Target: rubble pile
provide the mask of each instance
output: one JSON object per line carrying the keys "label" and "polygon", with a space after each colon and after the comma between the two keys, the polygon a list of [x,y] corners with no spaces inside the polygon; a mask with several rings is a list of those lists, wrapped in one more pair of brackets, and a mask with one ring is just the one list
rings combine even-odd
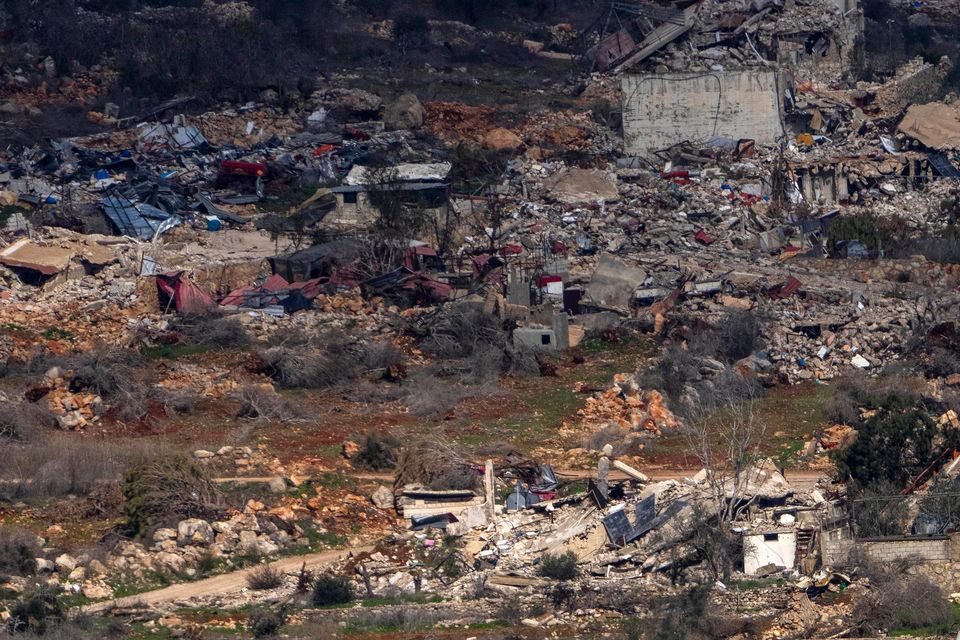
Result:
{"label": "rubble pile", "polygon": [[607,390],[593,394],[577,412],[585,426],[596,425],[615,425],[628,431],[643,432],[650,436],[659,436],[663,430],[678,428],[678,420],[667,407],[661,393],[655,390],[642,391],[634,376],[627,374],[616,374],[613,380],[613,385]]}

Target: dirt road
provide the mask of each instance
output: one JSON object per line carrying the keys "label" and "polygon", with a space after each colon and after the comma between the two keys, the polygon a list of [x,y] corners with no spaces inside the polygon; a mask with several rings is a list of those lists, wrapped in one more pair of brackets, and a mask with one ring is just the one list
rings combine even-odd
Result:
{"label": "dirt road", "polygon": [[[152,606],[204,596],[217,595],[239,592],[247,586],[246,579],[249,568],[191,582],[176,584],[160,589],[122,598],[96,603],[82,608],[85,613],[98,613],[115,606],[128,607],[141,603]],[[308,570],[322,567],[348,555],[372,550],[372,547],[358,547],[345,550],[334,550],[284,558],[271,563],[271,566],[285,573],[297,572],[305,562]]]}
{"label": "dirt road", "polygon": [[[148,605],[157,605],[204,596],[238,592],[245,588],[247,569],[237,571],[193,582],[177,584],[157,590],[94,604],[84,607],[84,612],[97,613],[114,606],[127,607],[142,603]],[[326,551],[307,555],[284,558],[272,563],[272,566],[284,572],[297,572],[304,562],[308,568],[323,567],[349,554],[369,551],[373,547],[360,547],[351,549]],[[796,490],[810,490],[824,474],[814,471],[788,471],[784,475]],[[681,480],[696,474],[698,469],[662,469],[645,471],[651,479],[657,481],[671,479]],[[594,472],[587,470],[556,470],[557,476],[562,479],[573,480],[593,477]],[[348,477],[391,483],[394,475],[387,473],[349,473]],[[271,480],[270,476],[260,477],[244,477],[216,478],[217,483],[265,483]],[[617,471],[611,471],[610,479],[626,479],[625,475]]]}

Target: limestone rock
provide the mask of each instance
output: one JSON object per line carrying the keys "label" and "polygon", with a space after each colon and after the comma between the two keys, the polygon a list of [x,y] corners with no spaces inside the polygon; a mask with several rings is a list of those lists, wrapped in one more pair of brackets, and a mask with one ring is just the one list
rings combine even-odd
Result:
{"label": "limestone rock", "polygon": [[517,149],[522,146],[523,142],[521,138],[511,131],[504,128],[496,128],[489,131],[484,135],[483,142],[483,146],[486,148],[499,151],[508,150],[512,151]]}
{"label": "limestone rock", "polygon": [[68,554],[64,553],[57,557],[54,563],[58,572],[62,574],[68,574],[77,567],[77,563],[76,559]]}
{"label": "limestone rock", "polygon": [[386,487],[381,485],[374,492],[371,496],[371,500],[377,508],[386,510],[394,507],[394,495],[392,491]]}
{"label": "limestone rock", "polygon": [[404,93],[385,109],[384,120],[385,127],[389,130],[409,130],[422,128],[425,111],[423,106],[415,95],[411,93]]}
{"label": "limestone rock", "polygon": [[192,545],[205,546],[213,542],[214,538],[214,533],[210,524],[202,519],[188,519],[179,522],[177,528],[177,541],[180,546]]}

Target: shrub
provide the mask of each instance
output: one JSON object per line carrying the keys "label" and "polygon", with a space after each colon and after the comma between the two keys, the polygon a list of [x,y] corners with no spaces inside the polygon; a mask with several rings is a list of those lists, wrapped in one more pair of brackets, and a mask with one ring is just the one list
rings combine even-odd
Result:
{"label": "shrub", "polygon": [[181,315],[173,324],[173,329],[181,333],[185,343],[210,348],[220,349],[246,347],[250,342],[250,337],[243,325],[235,318],[225,317],[216,313],[200,315]]}
{"label": "shrub", "polygon": [[285,347],[274,347],[258,353],[259,370],[271,377],[279,386],[288,389],[320,389],[333,386],[356,378],[358,373],[357,359],[336,348],[323,352],[300,349],[289,349]]}
{"label": "shrub", "polygon": [[854,425],[858,423],[860,418],[860,412],[859,407],[851,395],[836,387],[827,402],[824,409],[825,415],[827,419],[834,423],[848,425]]}
{"label": "shrub", "polygon": [[862,486],[868,486],[878,482],[886,482],[901,486],[925,468],[934,456],[934,440],[939,436],[946,440],[938,446],[956,446],[960,437],[951,430],[940,430],[924,409],[910,408],[902,404],[902,399],[894,398],[867,420],[857,425],[858,436],[851,445],[835,454],[838,469],[842,477],[855,481]]}
{"label": "shrub", "polygon": [[296,420],[300,417],[301,413],[295,405],[274,391],[270,389],[255,385],[245,385],[238,390],[236,394],[241,403],[236,415],[239,418],[245,418],[256,420],[287,422]]}
{"label": "shrub", "polygon": [[133,351],[103,347],[97,347],[92,352],[79,355],[71,362],[66,365],[76,373],[70,383],[73,390],[85,390],[92,391],[106,400],[124,399],[128,401],[138,387],[138,379],[137,373],[143,364],[141,356]]}
{"label": "shrub", "polygon": [[924,368],[927,376],[933,378],[942,377],[946,377],[960,372],[960,355],[949,350],[941,348],[936,348],[931,354],[929,360]]}
{"label": "shrub", "polygon": [[35,537],[21,530],[0,529],[0,574],[7,574],[21,576],[33,575],[36,570],[36,562],[35,558],[39,555],[40,549]]}
{"label": "shrub", "polygon": [[174,455],[132,467],[126,474],[121,488],[125,501],[124,510],[127,517],[127,525],[134,534],[145,535],[155,528],[189,518],[201,518],[216,515],[222,506],[222,498],[218,489],[198,466],[182,455]]}
{"label": "shrub", "polygon": [[404,13],[397,17],[394,24],[394,37],[399,47],[413,47],[425,45],[428,39],[429,25],[426,17],[420,14]]}
{"label": "shrub", "polygon": [[466,358],[490,344],[502,350],[506,344],[506,336],[499,318],[472,305],[460,305],[451,308],[433,318],[419,330],[423,335],[423,347],[438,358]]}
{"label": "shrub", "polygon": [[945,635],[960,622],[957,612],[945,596],[940,587],[924,576],[906,575],[900,566],[873,566],[867,563],[863,568],[870,578],[872,597],[859,598],[856,602],[852,618],[859,621],[861,635],[875,635],[881,632],[904,631],[924,629],[924,636]]}
{"label": "shrub", "polygon": [[360,450],[351,461],[356,468],[378,471],[395,468],[401,447],[401,442],[390,434],[382,435],[375,431],[371,430],[360,440]]}
{"label": "shrub", "polygon": [[402,366],[404,361],[403,354],[390,342],[378,342],[367,345],[364,351],[364,364],[367,370],[374,370],[383,369],[388,370],[392,367]]}
{"label": "shrub", "polygon": [[255,639],[273,636],[282,626],[286,620],[286,612],[282,607],[280,611],[274,612],[267,609],[260,608],[252,610],[248,618],[248,628]]}
{"label": "shrub", "polygon": [[697,358],[688,351],[676,346],[671,346],[662,355],[657,366],[650,367],[642,376],[644,388],[659,389],[674,406],[679,404],[681,398],[688,384],[699,378]]}
{"label": "shrub", "polygon": [[882,480],[864,487],[852,484],[847,491],[852,499],[852,513],[857,536],[863,538],[905,535],[907,532],[909,516],[909,505],[899,494],[901,486]]}
{"label": "shrub", "polygon": [[62,621],[65,615],[64,607],[51,587],[44,585],[23,595],[9,611],[10,616],[7,622],[8,630],[14,633],[27,631],[42,635]]}
{"label": "shrub", "polygon": [[158,448],[154,443],[147,447],[142,442],[120,443],[100,440],[80,439],[69,434],[54,433],[43,440],[22,445],[11,445],[4,452],[4,463],[0,465],[0,495],[12,498],[43,498],[70,495],[87,495],[119,481],[126,465],[142,462],[158,455]]}
{"label": "shrub", "polygon": [[541,557],[538,572],[540,576],[562,581],[574,579],[578,575],[577,558],[576,554],[571,551],[568,551],[561,554],[554,554],[546,553]]}
{"label": "shrub", "polygon": [[750,310],[739,310],[731,313],[713,327],[713,331],[717,336],[719,347],[716,354],[729,362],[733,362],[749,356],[755,352],[759,346],[761,331],[761,323],[757,316]]}
{"label": "shrub", "polygon": [[438,433],[431,437],[420,439],[403,448],[396,467],[396,484],[420,483],[433,489],[475,489],[479,483],[479,476],[475,467],[471,462],[465,459]]}
{"label": "shrub", "polygon": [[555,609],[570,608],[577,600],[577,591],[563,582],[561,582],[553,587],[550,591],[549,597],[551,602]]}
{"label": "shrub", "polygon": [[345,604],[351,602],[354,598],[354,590],[352,582],[346,577],[342,576],[335,576],[328,574],[323,574],[318,577],[313,586],[312,600],[314,605],[319,606],[323,606],[337,604]]}
{"label": "shrub", "polygon": [[[451,411],[460,401],[476,392],[468,387],[454,383],[450,383],[437,379],[430,379],[429,375],[417,374],[406,387],[409,391],[405,400],[410,414],[419,417],[438,418]],[[424,392],[424,388],[430,388],[429,394]],[[423,387],[424,383],[430,387]]]}
{"label": "shrub", "polygon": [[18,440],[28,439],[38,431],[56,426],[56,421],[52,413],[38,404],[22,401],[14,403],[3,403],[0,407],[0,438],[6,438]]}
{"label": "shrub", "polygon": [[247,573],[246,580],[248,587],[253,590],[268,590],[277,588],[281,586],[283,582],[283,573],[277,569],[268,564],[264,564],[254,568]]}
{"label": "shrub", "polygon": [[197,398],[199,394],[197,389],[187,387],[179,389],[168,389],[156,388],[156,398],[162,405],[167,416],[185,415],[189,415],[193,413],[196,407]]}

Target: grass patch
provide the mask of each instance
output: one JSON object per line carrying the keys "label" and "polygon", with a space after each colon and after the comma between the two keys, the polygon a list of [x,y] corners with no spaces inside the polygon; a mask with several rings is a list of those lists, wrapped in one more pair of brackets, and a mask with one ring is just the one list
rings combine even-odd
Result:
{"label": "grass patch", "polygon": [[728,587],[741,591],[751,591],[773,586],[782,587],[787,583],[781,578],[759,578],[755,579],[746,579],[727,583]]}
{"label": "grass patch", "polygon": [[290,547],[281,551],[281,556],[294,556],[303,555],[320,551],[344,547],[347,543],[347,537],[328,531],[319,531],[313,526],[309,524],[301,523],[303,529],[306,542]]}
{"label": "grass patch", "polygon": [[68,340],[74,337],[71,332],[59,327],[49,327],[42,331],[40,335],[46,339],[55,340]]}
{"label": "grass patch", "polygon": [[917,637],[954,636],[957,628],[960,624],[960,604],[955,602],[951,602],[952,619],[948,622],[939,624],[916,627],[900,627],[892,629],[888,632],[888,636],[893,637]]}
{"label": "grass patch", "polygon": [[176,359],[206,353],[210,351],[210,347],[204,345],[190,344],[163,344],[149,347],[144,347],[142,351],[143,355],[150,359],[156,360],[161,359]]}
{"label": "grass patch", "polygon": [[439,603],[443,602],[443,598],[436,594],[416,593],[395,597],[377,597],[362,599],[360,602],[361,606],[366,608],[384,606],[407,604],[426,604]]}
{"label": "grass patch", "polygon": [[141,593],[158,589],[171,585],[173,581],[168,575],[152,570],[145,570],[141,579],[134,581],[125,581],[121,579],[106,580],[109,587],[110,586],[114,593],[113,598],[120,598],[137,595]]}
{"label": "grass patch", "polygon": [[834,392],[834,388],[828,385],[814,384],[806,384],[793,387],[784,387],[776,388],[756,402],[757,419],[767,425],[767,435],[764,453],[779,459],[783,462],[798,453],[807,439],[816,431],[829,426],[826,411],[827,404]]}

